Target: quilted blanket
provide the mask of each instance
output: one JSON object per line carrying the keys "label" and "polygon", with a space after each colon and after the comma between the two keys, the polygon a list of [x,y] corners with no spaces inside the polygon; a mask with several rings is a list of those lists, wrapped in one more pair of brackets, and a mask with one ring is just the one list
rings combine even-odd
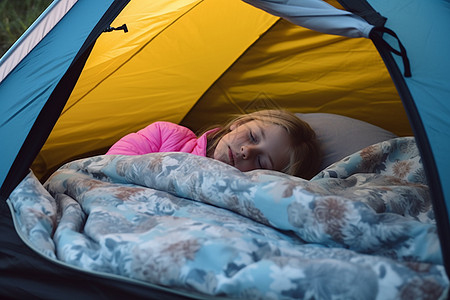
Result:
{"label": "quilted blanket", "polygon": [[398,138],[368,147],[334,164],[309,181],[273,171],[259,170],[244,173],[219,161],[184,153],[157,153],[138,156],[104,155],[74,161],[63,166],[42,186],[31,172],[10,196],[10,204],[23,235],[33,247],[49,257],[87,270],[114,274],[183,291],[233,298],[248,299],[431,299],[446,298],[449,283],[446,276],[427,183],[414,138]]}

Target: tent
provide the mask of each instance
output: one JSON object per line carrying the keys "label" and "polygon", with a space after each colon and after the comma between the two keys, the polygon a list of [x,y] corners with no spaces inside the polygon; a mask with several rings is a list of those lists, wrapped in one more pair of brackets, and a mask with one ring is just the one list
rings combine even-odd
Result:
{"label": "tent", "polygon": [[183,124],[199,131],[205,124],[225,120],[233,113],[250,111],[263,107],[281,107],[304,113],[324,112],[340,114],[369,122],[402,136],[415,134],[431,190],[446,271],[450,275],[450,238],[449,215],[450,210],[449,161],[446,156],[450,149],[449,110],[446,100],[450,98],[447,51],[450,45],[445,33],[450,26],[450,6],[448,1],[357,1],[327,1],[334,6],[360,16],[377,28],[366,38],[352,38],[321,33],[296,25],[303,22],[292,7],[277,7],[278,1],[248,1],[259,8],[237,0],[206,1],[192,0],[162,1],[88,0],[56,0],[50,6],[5,55],[0,62],[1,125],[0,134],[2,140],[0,173],[1,187],[1,285],[7,296],[28,295],[50,298],[62,293],[75,297],[98,294],[111,297],[121,294],[131,294],[137,297],[174,298],[199,296],[103,274],[94,274],[49,261],[27,247],[16,233],[6,199],[31,168],[43,180],[63,163],[82,157],[104,153],[112,143],[125,134],[137,130],[154,121],[164,120]]}

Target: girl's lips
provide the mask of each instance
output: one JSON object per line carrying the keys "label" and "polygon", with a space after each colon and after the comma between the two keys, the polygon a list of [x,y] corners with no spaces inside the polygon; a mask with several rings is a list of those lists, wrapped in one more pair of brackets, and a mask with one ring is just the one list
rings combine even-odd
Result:
{"label": "girl's lips", "polygon": [[230,165],[234,166],[235,165],[235,161],[234,158],[232,151],[230,147],[228,147],[228,153]]}

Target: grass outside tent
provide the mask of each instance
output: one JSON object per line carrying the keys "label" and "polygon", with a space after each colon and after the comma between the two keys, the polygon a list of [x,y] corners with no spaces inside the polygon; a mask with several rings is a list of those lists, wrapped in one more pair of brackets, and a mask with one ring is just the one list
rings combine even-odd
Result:
{"label": "grass outside tent", "polygon": [[50,4],[53,0],[0,0],[0,57],[4,55],[4,54],[12,45]]}

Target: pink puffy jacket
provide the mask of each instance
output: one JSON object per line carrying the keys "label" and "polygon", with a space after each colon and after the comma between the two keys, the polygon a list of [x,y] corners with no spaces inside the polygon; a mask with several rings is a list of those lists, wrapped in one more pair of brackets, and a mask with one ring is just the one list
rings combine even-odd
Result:
{"label": "pink puffy jacket", "polygon": [[135,133],[131,133],[125,136],[118,141],[110,148],[106,154],[138,155],[157,152],[181,152],[190,153],[201,156],[206,156],[207,138],[206,140],[207,134],[218,129],[210,130],[198,138],[190,129],[170,122],[155,122]]}

